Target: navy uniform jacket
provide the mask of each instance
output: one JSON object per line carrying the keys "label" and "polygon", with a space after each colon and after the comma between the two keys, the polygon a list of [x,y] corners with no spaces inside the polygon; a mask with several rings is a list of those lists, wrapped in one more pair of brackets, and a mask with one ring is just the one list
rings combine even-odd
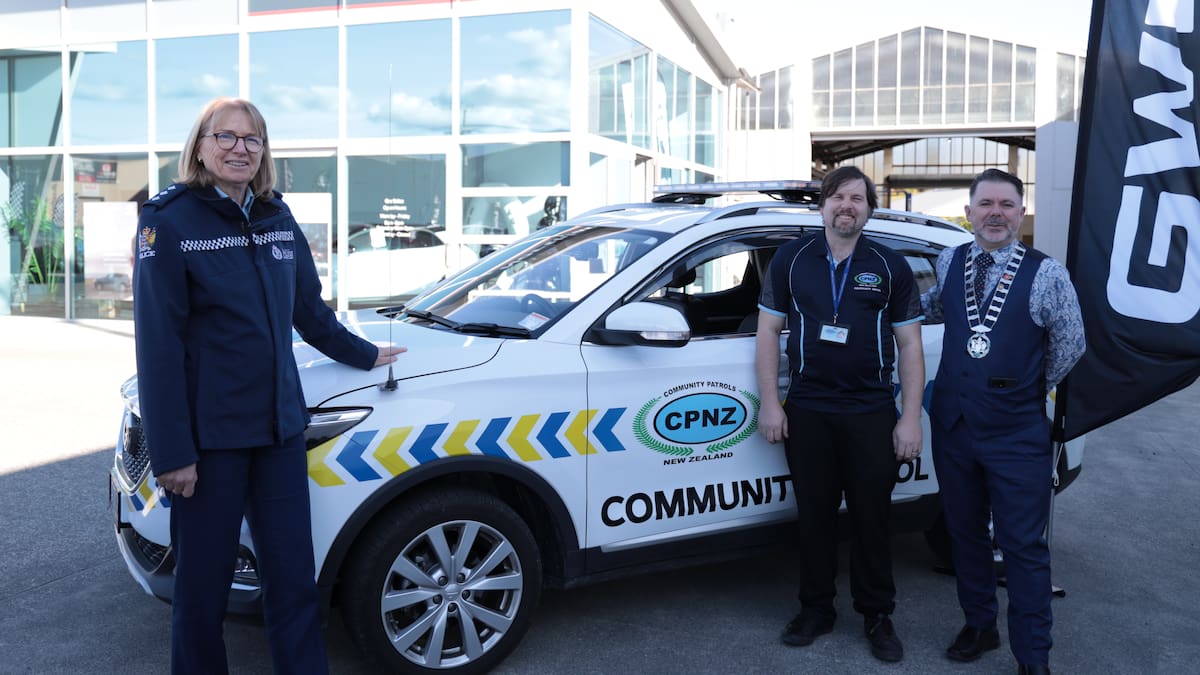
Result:
{"label": "navy uniform jacket", "polygon": [[252,201],[249,220],[239,206],[210,187],[192,189],[176,183],[145,203],[138,225],[138,256],[134,268],[134,310],[140,408],[153,471],[157,475],[197,462],[199,449],[241,448],[275,444],[303,431],[309,419],[292,350],[292,330],[332,359],[363,369],[372,368],[379,352],[376,346],[348,332],[320,297],[320,283],[308,244],[280,195]]}

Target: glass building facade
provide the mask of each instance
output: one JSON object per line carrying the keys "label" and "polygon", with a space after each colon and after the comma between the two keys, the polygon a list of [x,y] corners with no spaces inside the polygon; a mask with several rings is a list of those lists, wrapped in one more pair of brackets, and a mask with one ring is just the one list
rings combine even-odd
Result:
{"label": "glass building facade", "polygon": [[913,193],[929,189],[966,187],[972,177],[987,168],[1003,168],[1024,180],[1031,215],[1036,198],[1034,137],[1038,126],[1054,121],[1078,121],[1084,57],[924,25],[812,58],[811,125],[814,147],[825,144],[829,152],[813,151],[817,170],[827,170],[841,164],[854,164],[870,175],[880,189],[881,204],[892,206],[894,196],[911,200]]}
{"label": "glass building facade", "polygon": [[331,306],[343,309],[404,295],[533,230],[604,203],[645,199],[657,181],[710,181],[721,175],[726,86],[694,48],[660,53],[646,37],[662,30],[683,30],[658,6],[650,28],[601,2],[486,0],[24,0],[0,7],[0,225],[0,313],[80,318],[131,316],[131,246],[140,204],[174,180],[181,145],[201,108],[215,96],[246,96],[260,107],[268,123],[280,189],[308,236]]}
{"label": "glass building facade", "polygon": [[[812,59],[812,125],[814,129],[870,127],[1031,124],[1037,120],[1038,51],[1035,47],[930,27],[918,27]],[[1056,52],[1054,79],[1044,80],[1042,86],[1054,86],[1056,93],[1055,119],[1077,120],[1084,58]]]}

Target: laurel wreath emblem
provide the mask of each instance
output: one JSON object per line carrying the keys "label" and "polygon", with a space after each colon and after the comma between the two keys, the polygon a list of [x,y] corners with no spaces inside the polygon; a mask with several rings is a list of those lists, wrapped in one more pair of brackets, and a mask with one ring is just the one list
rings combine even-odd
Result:
{"label": "laurel wreath emblem", "polygon": [[633,426],[634,434],[638,440],[651,449],[661,453],[676,456],[687,456],[692,454],[693,449],[688,447],[670,445],[661,442],[651,436],[646,426],[646,417],[649,412],[662,397],[656,397],[645,404],[635,416]]}
{"label": "laurel wreath emblem", "polygon": [[[664,443],[653,436],[647,427],[646,420],[649,413],[663,397],[656,397],[642,406],[636,414],[633,421],[633,432],[638,441],[647,447],[659,453],[680,457],[689,456],[694,452],[694,448]],[[714,453],[723,451],[733,447],[749,438],[757,429],[758,413],[761,402],[759,398],[749,391],[739,390],[741,394],[753,404],[753,414],[750,422],[737,434],[731,437],[709,445],[705,449],[705,453]]]}

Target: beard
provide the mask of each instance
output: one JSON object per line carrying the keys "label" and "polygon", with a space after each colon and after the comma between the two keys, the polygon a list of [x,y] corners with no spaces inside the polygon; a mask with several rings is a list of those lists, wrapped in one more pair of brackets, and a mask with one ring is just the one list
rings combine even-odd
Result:
{"label": "beard", "polygon": [[838,235],[844,237],[850,237],[855,236],[862,231],[864,223],[859,221],[856,214],[843,212],[834,214],[829,225],[829,230]]}

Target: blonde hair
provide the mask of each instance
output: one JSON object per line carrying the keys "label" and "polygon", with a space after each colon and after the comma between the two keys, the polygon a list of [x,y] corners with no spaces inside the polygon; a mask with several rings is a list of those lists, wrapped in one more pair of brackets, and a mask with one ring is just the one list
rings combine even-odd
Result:
{"label": "blonde hair", "polygon": [[275,182],[275,167],[272,159],[265,120],[256,106],[248,100],[228,97],[219,97],[209,102],[200,113],[186,139],[178,164],[179,175],[176,180],[191,187],[211,186],[216,182],[214,176],[201,162],[197,154],[201,139],[212,131],[211,122],[218,111],[231,108],[240,109],[249,116],[257,134],[263,141],[260,165],[257,172],[250,182],[248,187],[256,197],[271,198]]}

